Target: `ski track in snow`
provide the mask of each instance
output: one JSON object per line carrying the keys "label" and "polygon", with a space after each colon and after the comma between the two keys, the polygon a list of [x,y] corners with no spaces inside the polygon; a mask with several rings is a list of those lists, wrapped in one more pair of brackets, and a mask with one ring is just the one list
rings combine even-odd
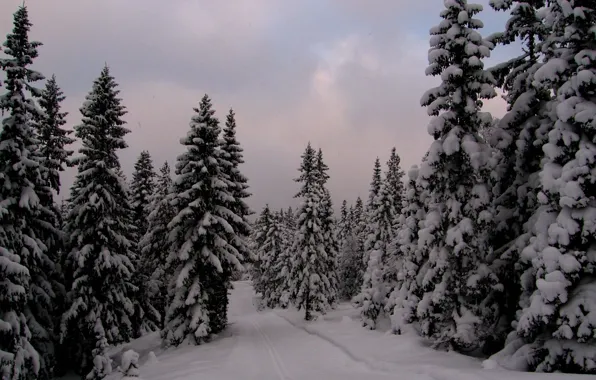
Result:
{"label": "ski track in snow", "polygon": [[343,349],[330,341],[293,324],[285,318],[271,311],[257,312],[252,302],[253,296],[252,286],[248,283],[237,282],[230,301],[230,325],[224,336],[216,338],[213,342],[199,346],[191,346],[168,350],[160,355],[158,363],[147,363],[140,368],[142,380],[272,380],[379,380],[383,379],[434,380],[427,375],[410,372],[390,373],[374,370],[361,361],[357,360]]}

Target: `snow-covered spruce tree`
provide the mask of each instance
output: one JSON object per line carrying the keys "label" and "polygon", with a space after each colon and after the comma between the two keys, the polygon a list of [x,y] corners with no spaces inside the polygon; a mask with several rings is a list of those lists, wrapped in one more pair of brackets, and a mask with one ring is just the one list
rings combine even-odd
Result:
{"label": "snow-covered spruce tree", "polygon": [[267,203],[259,215],[252,230],[252,240],[254,244],[253,248],[257,255],[256,259],[253,264],[251,276],[252,278],[253,287],[256,293],[263,295],[265,291],[264,287],[265,283],[263,280],[263,273],[266,268],[263,266],[264,258],[259,255],[262,251],[262,247],[264,246],[268,233],[273,223],[274,217]]}
{"label": "snow-covered spruce tree", "polygon": [[293,207],[288,207],[288,208],[285,214],[285,222],[288,228],[290,228],[292,230],[296,228],[296,217],[292,208]]}
{"label": "snow-covered spruce tree", "polygon": [[[222,138],[220,141],[221,149],[225,152],[228,164],[225,169],[230,191],[235,199],[232,211],[242,220],[231,219],[229,222],[235,231],[235,237],[232,243],[237,250],[243,255],[245,264],[250,264],[256,260],[254,254],[248,245],[251,232],[251,225],[247,217],[254,214],[245,201],[251,195],[248,191],[248,179],[240,172],[240,165],[244,163],[243,153],[243,149],[237,139],[236,134],[236,123],[234,110],[230,109],[227,116]],[[244,272],[234,271],[232,275],[232,279],[241,278]],[[222,296],[227,297],[227,288],[226,293]],[[229,287],[232,286],[230,282]]]}
{"label": "snow-covered spruce tree", "polygon": [[241,219],[232,217],[227,221],[234,229],[234,238],[231,243],[234,247],[244,258],[244,262],[250,262],[255,260],[248,247],[247,243],[247,239],[251,232],[250,224],[247,217],[255,213],[250,208],[245,201],[251,195],[248,191],[248,179],[240,172],[240,165],[244,163],[243,153],[243,149],[237,139],[236,134],[236,123],[234,110],[230,109],[227,116],[222,138],[220,142],[221,149],[225,154],[225,160],[221,163],[227,163],[225,172],[227,177],[229,190],[234,199],[231,211]]}
{"label": "snow-covered spruce tree", "polygon": [[328,258],[325,249],[325,238],[323,230],[323,223],[319,214],[324,194],[320,185],[320,177],[317,166],[317,156],[310,142],[302,156],[302,162],[299,170],[301,174],[295,181],[301,183],[301,189],[295,196],[302,198],[303,202],[299,210],[298,229],[296,237],[291,248],[291,255],[292,265],[290,273],[287,279],[287,287],[290,293],[290,300],[297,308],[305,310],[305,320],[311,320],[314,313],[325,313],[329,306],[329,297],[333,296],[326,270],[328,266]]}
{"label": "snow-covered spruce tree", "polygon": [[8,379],[48,378],[52,375],[53,339],[53,311],[54,285],[51,277],[55,264],[49,254],[47,243],[58,237],[48,218],[56,216],[50,206],[51,198],[46,163],[40,152],[40,144],[33,122],[41,117],[42,113],[33,100],[42,94],[33,84],[44,77],[29,67],[38,55],[37,48],[41,43],[29,40],[30,24],[26,7],[22,6],[14,14],[13,29],[3,44],[5,57],[0,58],[0,69],[3,73],[5,91],[0,97],[0,110],[3,116],[0,132],[0,232],[0,332],[0,377]]}
{"label": "snow-covered spruce tree", "polygon": [[[296,219],[293,210],[290,206],[284,214],[282,221],[283,237],[283,255],[287,258],[283,260],[289,261],[290,249],[293,244],[297,227],[296,226]],[[288,300],[286,296],[283,306],[281,306],[286,307]],[[285,274],[289,273],[289,271]]]}
{"label": "snow-covered spruce tree", "polygon": [[355,280],[358,276],[358,272],[361,266],[358,262],[359,258],[358,242],[353,232],[354,218],[354,209],[352,205],[348,208],[346,199],[342,202],[341,217],[338,224],[337,231],[339,252],[338,255],[338,297],[342,300],[347,301],[352,299],[359,292],[361,284],[357,284]]}
{"label": "snow-covered spruce tree", "polygon": [[[263,300],[264,305],[270,308],[274,308],[278,306],[284,306],[281,301],[286,298],[285,279],[288,274],[289,265],[289,261],[284,253],[284,249],[283,222],[278,212],[271,220],[269,229],[265,235],[264,240],[257,253],[260,263],[261,273],[260,284],[262,288]],[[281,272],[285,270],[285,274]]]}
{"label": "snow-covered spruce tree", "polygon": [[392,148],[390,158],[387,163],[387,170],[384,183],[387,190],[390,203],[387,213],[393,216],[392,225],[390,232],[389,243],[385,249],[382,265],[383,271],[383,280],[388,287],[388,295],[392,292],[397,283],[397,278],[402,255],[395,239],[395,233],[399,227],[399,219],[403,205],[404,188],[403,179],[404,173],[400,166],[401,159],[397,153],[396,148]]}
{"label": "snow-covered spruce tree", "polygon": [[[373,232],[371,229],[373,224],[369,223],[374,212],[374,203],[375,199],[379,193],[383,183],[382,178],[381,166],[379,158],[377,156],[374,166],[372,179],[370,185],[368,200],[365,206],[361,209],[357,210],[358,214],[357,218],[360,220],[356,229],[356,232],[362,244],[362,282],[364,279],[364,275],[367,269],[369,263],[369,259],[368,255],[372,248],[368,244],[372,242],[369,237]],[[356,297],[353,301],[357,307],[361,307],[362,297]],[[357,205],[361,198],[357,198],[356,207],[362,207],[362,205]],[[363,282],[360,285],[362,288]]]}
{"label": "snow-covered spruce tree", "polygon": [[504,117],[492,125],[487,141],[497,149],[496,164],[492,175],[495,212],[495,225],[491,239],[497,258],[493,264],[493,270],[497,273],[504,288],[499,302],[501,321],[495,347],[500,348],[515,319],[520,299],[520,280],[519,255],[523,247],[528,246],[532,224],[529,220],[538,207],[537,194],[540,186],[539,173],[544,155],[542,147],[548,139],[548,133],[552,125],[547,109],[550,91],[534,84],[534,73],[542,66],[543,56],[541,45],[548,32],[540,14],[546,0],[501,1],[493,0],[490,5],[497,10],[510,11],[510,16],[504,32],[495,35],[491,38],[504,46],[521,40],[523,52],[520,56],[490,69],[495,74],[499,85],[506,94],[505,98],[508,104],[508,112]]}
{"label": "snow-covered spruce tree", "polygon": [[139,358],[139,354],[133,350],[128,350],[122,354],[122,362],[120,368],[123,375],[121,380],[138,380],[140,377],[139,362],[138,364]]}
{"label": "snow-covered spruce tree", "polygon": [[108,360],[104,346],[118,344],[130,340],[133,334],[131,319],[134,309],[133,297],[136,290],[131,279],[134,269],[133,245],[130,239],[132,229],[128,213],[131,209],[129,202],[126,183],[119,174],[120,166],[117,151],[128,147],[123,137],[129,132],[123,119],[126,110],[118,96],[117,83],[105,65],[80,110],[82,117],[81,124],[74,127],[76,136],[83,142],[75,162],[78,166],[78,172],[71,193],[71,210],[67,218],[65,231],[69,239],[67,277],[72,278],[68,295],[69,306],[62,319],[61,330],[61,340],[69,347],[73,366],[77,372],[84,374],[88,373],[95,378],[103,374],[104,363]]}
{"label": "snow-covered spruce tree", "polygon": [[60,172],[64,171],[66,166],[70,166],[70,157],[74,152],[65,148],[75,142],[70,136],[73,131],[62,128],[66,123],[67,112],[62,112],[61,105],[65,98],[62,91],[57,83],[55,74],[47,81],[39,99],[39,106],[43,112],[40,116],[36,123],[41,155],[45,160],[48,171],[48,176],[51,188],[59,194],[61,189]]}
{"label": "snow-covered spruce tree", "polygon": [[227,290],[224,298],[220,294],[222,287],[226,289],[233,270],[243,270],[242,262],[243,256],[234,246],[236,232],[229,221],[242,219],[233,212],[235,198],[231,195],[225,170],[230,165],[219,143],[220,128],[209,97],[205,95],[190,122],[190,130],[181,143],[187,150],[177,158],[176,172],[178,176],[174,182],[173,204],[178,213],[169,225],[170,230],[169,239],[173,248],[167,262],[175,269],[171,284],[169,305],[165,317],[165,323],[162,335],[167,345],[178,345],[185,341],[192,344],[200,344],[225,327],[227,307]]}
{"label": "snow-covered spruce tree", "polygon": [[345,240],[346,236],[346,232],[348,221],[348,209],[347,202],[344,198],[340,211],[340,218],[337,224],[337,232],[336,234],[339,245],[341,245],[344,240]]}
{"label": "snow-covered spruce tree", "polygon": [[387,171],[385,176],[385,180],[392,202],[392,206],[395,211],[395,216],[398,217],[402,208],[402,201],[404,189],[403,178],[405,174],[401,167],[400,168],[401,159],[394,146],[391,151],[390,157],[387,163]]}
{"label": "snow-covered spruce tree", "polygon": [[481,37],[477,31],[483,23],[473,17],[482,10],[482,5],[468,4],[466,0],[445,0],[445,8],[441,13],[442,22],[431,30],[428,75],[441,76],[442,81],[439,86],[428,91],[421,100],[422,105],[428,107],[428,114],[434,116],[427,130],[435,139],[420,170],[421,179],[428,182],[429,209],[424,222],[426,235],[433,239],[423,241],[423,256],[429,257],[429,265],[423,279],[425,293],[417,308],[417,312],[423,335],[431,340],[435,347],[440,346],[459,351],[468,351],[483,348],[493,333],[496,321],[497,307],[494,301],[494,293],[500,289],[497,278],[489,267],[490,248],[487,242],[493,216],[490,193],[486,182],[487,161],[490,155],[489,148],[478,135],[478,126],[491,121],[490,115],[480,112],[482,100],[495,97],[494,80],[483,68],[482,59],[489,56],[493,45]]}
{"label": "snow-covered spruce tree", "polygon": [[45,169],[43,173],[44,184],[37,192],[42,206],[45,211],[38,216],[36,224],[47,250],[47,258],[40,261],[32,277],[36,285],[32,289],[31,310],[38,324],[37,332],[32,331],[34,338],[37,337],[41,341],[32,343],[42,354],[41,373],[37,375],[40,379],[52,377],[52,369],[55,365],[53,351],[59,354],[62,350],[52,348],[57,341],[56,328],[60,323],[61,314],[64,310],[66,294],[64,284],[64,278],[60,264],[64,249],[64,236],[61,229],[63,223],[61,211],[54,199],[54,192],[60,193],[60,172],[64,171],[66,165],[70,165],[69,158],[73,152],[65,148],[75,140],[68,136],[73,132],[62,128],[65,123],[66,112],[61,112],[61,102],[65,99],[53,75],[46,83],[39,99],[41,112],[33,117],[39,143],[39,152]]}
{"label": "snow-covered spruce tree", "polygon": [[92,352],[93,362],[93,366],[90,372],[85,376],[85,380],[98,380],[103,379],[112,373],[112,359],[109,357],[108,350],[109,345],[106,336],[106,332],[100,319],[97,319],[93,331],[95,338],[95,347]]}
{"label": "snow-covered spruce tree", "polygon": [[285,213],[284,224],[286,235],[285,244],[286,242],[286,249],[292,246],[296,231],[297,231],[297,222],[296,217],[292,208],[293,207],[289,207]]}
{"label": "snow-covered spruce tree", "polygon": [[349,301],[360,292],[362,285],[362,267],[364,266],[362,263],[362,246],[356,234],[350,231],[346,236],[341,246],[339,259],[338,270],[340,285],[339,297],[343,300]]}
{"label": "snow-covered spruce tree", "polygon": [[169,163],[165,162],[161,168],[151,200],[149,207],[148,224],[147,231],[139,242],[139,252],[141,257],[139,271],[147,275],[147,281],[143,295],[156,310],[160,313],[161,319],[160,325],[163,325],[163,316],[165,315],[168,285],[171,275],[166,264],[170,247],[168,240],[168,224],[176,215],[174,207],[170,204],[171,199],[172,182]]}
{"label": "snow-covered spruce tree", "polygon": [[365,244],[367,248],[366,256],[369,258],[360,293],[358,299],[359,309],[363,325],[371,329],[375,329],[377,320],[384,309],[385,303],[393,285],[393,280],[385,278],[386,266],[394,264],[385,259],[388,254],[387,250],[392,236],[393,223],[395,219],[393,208],[393,202],[389,188],[388,183],[384,181],[370,208],[368,232],[370,231]]}
{"label": "snow-covered spruce tree", "polygon": [[[355,286],[357,287],[357,291],[355,295],[359,292],[362,286],[364,277],[368,264],[368,263],[365,257],[365,245],[367,237],[367,226],[368,220],[363,201],[360,197],[357,197],[354,207],[352,222],[352,232],[357,248],[357,256],[355,256],[355,260],[353,265],[356,270],[354,281]],[[359,306],[357,297],[353,301],[355,306]]]}
{"label": "snow-covered spruce tree", "polygon": [[134,244],[134,249],[137,260],[133,263],[136,269],[132,282],[138,289],[135,298],[135,316],[133,320],[135,338],[151,332],[158,330],[161,323],[161,312],[154,307],[147,296],[147,287],[150,283],[150,278],[153,273],[148,271],[154,269],[147,266],[149,264],[148,259],[142,255],[140,241],[148,231],[148,218],[150,211],[151,199],[154,193],[156,172],[155,173],[151,156],[148,151],[142,151],[135,163],[129,192],[131,211],[129,215],[130,220],[135,229],[131,237]]}
{"label": "snow-covered spruce tree", "polygon": [[155,173],[151,156],[148,151],[142,151],[134,165],[134,170],[130,190],[132,199],[133,215],[134,222],[139,236],[143,236],[147,231],[149,208],[151,197],[154,191],[156,173]]}
{"label": "snow-covered spruce tree", "polygon": [[322,150],[319,149],[317,155],[317,169],[319,184],[322,196],[318,213],[320,219],[322,223],[322,231],[324,238],[324,249],[327,255],[326,264],[326,272],[329,283],[329,290],[328,301],[331,308],[336,304],[338,295],[337,295],[339,283],[337,266],[339,248],[335,231],[336,231],[335,220],[333,214],[333,205],[330,193],[326,185],[329,178],[327,172],[329,168],[324,162]]}
{"label": "snow-covered spruce tree", "polygon": [[512,355],[516,364],[526,364],[526,369],[542,372],[570,372],[596,374],[596,350],[595,307],[596,281],[593,276],[596,265],[595,245],[596,237],[595,221],[596,217],[596,132],[594,128],[596,121],[596,106],[594,96],[596,67],[593,30],[596,19],[596,5],[590,2],[561,0],[549,2],[544,21],[550,32],[542,48],[548,60],[534,75],[535,83],[553,91],[555,96],[550,105],[554,125],[544,146],[545,160],[540,174],[541,188],[537,198],[543,206],[538,211],[530,244],[521,253],[520,261],[528,268],[522,276],[523,293],[530,293],[529,302],[522,302],[516,330],[521,339],[511,342],[506,349]]}
{"label": "snow-covered spruce tree", "polygon": [[372,179],[370,184],[369,195],[368,200],[366,206],[366,210],[367,212],[371,209],[375,199],[379,192],[381,188],[382,182],[382,172],[380,160],[377,156],[374,166]]}
{"label": "snow-covered spruce tree", "polygon": [[408,181],[404,193],[404,202],[393,246],[402,257],[398,266],[398,282],[387,302],[386,309],[390,314],[392,323],[392,329],[394,333],[401,334],[404,325],[412,323],[416,320],[416,309],[423,295],[422,280],[421,276],[426,272],[425,267],[428,258],[423,256],[418,244],[418,234],[420,230],[420,224],[425,218],[424,200],[426,195],[418,179],[419,168],[414,165],[408,172]]}

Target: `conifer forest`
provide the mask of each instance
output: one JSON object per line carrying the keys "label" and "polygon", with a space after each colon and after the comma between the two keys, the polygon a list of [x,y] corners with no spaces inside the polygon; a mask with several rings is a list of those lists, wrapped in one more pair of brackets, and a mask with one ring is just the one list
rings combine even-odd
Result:
{"label": "conifer forest", "polygon": [[[0,374],[2,380],[57,379],[70,374],[86,380],[133,378],[161,379],[144,368],[158,368],[166,356],[128,351],[115,360],[114,350],[155,336],[164,355],[196,345],[197,360],[226,342],[226,333],[242,340],[241,318],[257,318],[229,312],[239,286],[254,288],[250,301],[266,319],[296,311],[295,325],[309,329],[343,310],[353,310],[354,335],[384,331],[397,343],[412,336],[425,343],[429,352],[449,352],[492,364],[500,370],[566,374],[596,374],[596,2],[589,0],[491,0],[489,9],[465,0],[444,0],[433,5],[434,27],[430,28],[427,75],[436,78],[438,85],[417,96],[429,117],[426,127],[432,141],[416,166],[404,167],[398,148],[378,153],[389,160],[369,156],[371,173],[368,193],[353,202],[337,198],[328,187],[335,170],[314,138],[295,159],[295,191],[285,196],[299,206],[252,208],[250,180],[243,171],[244,147],[236,132],[244,127],[243,115],[232,109],[216,109],[209,94],[197,94],[195,107],[188,109],[187,133],[180,137],[177,156],[168,162],[155,162],[149,150],[138,151],[134,167],[123,167],[119,157],[134,132],[125,120],[128,104],[109,63],[98,62],[98,73],[79,109],[81,122],[74,124],[65,109],[60,77],[34,69],[37,56],[52,48],[30,38],[37,15],[29,13],[26,3],[14,10],[13,25],[0,25],[6,36],[0,51]],[[254,320],[253,324],[272,348],[280,379],[290,379],[292,369],[266,331],[267,322]],[[491,66],[484,64],[494,49],[517,43],[521,47],[514,58]],[[508,15],[500,33],[484,34],[482,17],[490,11]],[[505,115],[492,115],[482,107],[486,101],[501,96],[508,106]],[[63,172],[69,168],[77,172],[71,188],[62,187]],[[382,378],[402,378],[395,372]],[[204,378],[167,376],[163,379]]]}

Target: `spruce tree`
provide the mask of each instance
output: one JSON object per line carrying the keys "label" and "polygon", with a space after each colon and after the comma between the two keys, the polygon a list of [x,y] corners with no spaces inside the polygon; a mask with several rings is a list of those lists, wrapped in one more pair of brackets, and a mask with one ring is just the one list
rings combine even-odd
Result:
{"label": "spruce tree", "polygon": [[61,103],[66,99],[57,83],[55,75],[51,75],[53,76],[47,81],[39,99],[39,103],[40,107],[43,112],[38,119],[36,123],[41,155],[45,159],[50,186],[56,193],[60,194],[61,187],[60,176],[60,172],[64,171],[66,166],[70,166],[70,157],[74,152],[65,148],[76,141],[69,136],[73,131],[62,128],[66,123],[66,117],[69,113],[61,111]]}
{"label": "spruce tree", "polygon": [[445,1],[445,8],[441,13],[442,20],[438,26],[432,28],[427,75],[441,76],[441,84],[424,95],[421,102],[433,118],[427,130],[435,140],[421,169],[421,178],[427,182],[430,195],[429,208],[424,224],[434,239],[425,242],[423,255],[430,258],[428,268],[424,275],[425,293],[417,311],[423,335],[431,339],[434,345],[461,351],[483,348],[493,332],[497,313],[493,292],[499,289],[498,280],[489,267],[490,248],[487,242],[493,217],[489,187],[485,184],[489,148],[478,135],[479,126],[492,120],[491,116],[480,112],[482,100],[495,97],[494,78],[483,69],[482,59],[489,56],[493,45],[482,38],[477,31],[483,23],[473,17],[482,10],[482,5],[468,4],[466,0]]}
{"label": "spruce tree", "polygon": [[339,291],[339,296],[342,300],[349,301],[360,292],[362,281],[362,277],[361,272],[363,268],[361,246],[357,232],[355,220],[355,213],[352,205],[346,215],[343,231],[344,238],[340,241],[340,247],[338,263]]}
{"label": "spruce tree", "polygon": [[[242,262],[246,264],[253,262],[256,258],[249,248],[248,241],[251,232],[250,225],[247,217],[253,214],[253,212],[244,200],[252,195],[248,192],[248,179],[240,172],[240,165],[244,163],[243,153],[243,149],[237,139],[236,134],[236,123],[234,110],[230,109],[227,116],[222,138],[220,142],[221,149],[224,153],[225,160],[222,160],[223,171],[227,180],[227,184],[229,191],[233,198],[232,204],[229,207],[232,212],[228,217],[227,223],[233,228],[229,237],[231,246],[242,256]],[[232,274],[225,274],[225,288],[221,288],[219,296],[225,300],[226,308],[223,314],[227,313],[227,307],[228,289],[232,288],[231,279],[243,272],[240,270],[232,270]],[[226,322],[223,319],[220,325],[224,326]]]}
{"label": "spruce tree", "polygon": [[389,280],[385,278],[385,267],[394,263],[388,263],[386,257],[388,254],[387,250],[391,240],[393,223],[395,217],[393,209],[393,203],[388,183],[384,182],[381,187],[370,208],[369,223],[368,230],[370,233],[366,242],[368,261],[358,302],[363,325],[371,329],[376,328],[376,321],[384,309],[387,297],[391,289],[392,284]]}
{"label": "spruce tree", "polygon": [[343,199],[342,205],[340,211],[340,218],[337,224],[337,234],[338,243],[341,245],[343,241],[346,237],[346,232],[348,220],[348,210],[347,201]]}
{"label": "spruce tree", "polygon": [[73,152],[66,149],[65,146],[75,141],[68,136],[72,131],[62,129],[67,113],[59,111],[64,97],[53,76],[46,83],[39,99],[40,113],[32,116],[39,143],[39,151],[44,169],[42,175],[44,182],[37,191],[40,203],[45,211],[39,214],[35,222],[35,227],[46,248],[47,256],[41,259],[34,268],[30,307],[33,317],[29,319],[35,327],[33,334],[33,344],[41,354],[41,371],[37,377],[41,379],[52,378],[56,354],[63,350],[54,347],[58,339],[56,332],[65,304],[64,278],[60,264],[64,249],[64,235],[61,229],[63,223],[61,211],[54,199],[54,193],[60,193],[60,172],[64,170],[66,165],[70,165],[69,158]]}
{"label": "spruce tree", "polygon": [[[507,22],[505,31],[496,35],[494,39],[506,46],[521,39],[523,54],[492,69],[497,75],[501,88],[506,92],[505,98],[508,104],[508,113],[494,125],[489,136],[491,145],[497,149],[496,166],[492,174],[495,212],[495,227],[492,234],[491,243],[499,256],[493,264],[493,269],[499,276],[504,288],[500,299],[502,320],[497,343],[501,344],[515,319],[520,299],[521,283],[520,252],[528,244],[531,236],[532,223],[527,223],[539,207],[537,197],[540,185],[539,173],[544,155],[542,148],[547,141],[552,122],[548,116],[548,102],[551,96],[548,89],[538,85],[534,79],[535,72],[543,65],[543,55],[540,48],[548,32],[540,14],[541,10],[545,4],[545,0],[526,0],[524,1],[492,1],[491,6],[497,10],[510,11],[510,17]],[[525,303],[529,302],[527,293],[520,302]]]}
{"label": "spruce tree", "polygon": [[382,182],[382,172],[380,160],[377,156],[374,166],[372,179],[370,184],[369,195],[368,200],[366,206],[366,211],[368,212],[372,208],[375,198],[378,194],[381,188]]}
{"label": "spruce tree", "polygon": [[319,173],[317,162],[317,155],[309,143],[302,157],[302,162],[299,170],[301,175],[295,181],[301,183],[301,188],[295,196],[302,198],[303,202],[300,208],[298,220],[298,229],[296,238],[291,249],[292,263],[290,274],[287,279],[287,286],[290,292],[290,301],[299,309],[305,310],[305,320],[311,320],[314,313],[325,313],[330,306],[329,300],[333,295],[329,279],[326,272],[328,265],[327,254],[325,250],[325,236],[323,230],[323,222],[319,214],[324,196],[320,183],[323,177]]}
{"label": "spruce tree", "polygon": [[105,363],[109,363],[105,346],[128,342],[133,336],[132,316],[134,311],[133,297],[136,289],[132,283],[131,277],[135,270],[134,265],[133,242],[129,241],[132,229],[128,213],[131,209],[129,202],[126,184],[120,175],[120,166],[117,151],[128,147],[123,137],[130,132],[125,126],[123,117],[127,112],[118,96],[117,83],[105,65],[80,110],[82,117],[81,124],[74,127],[75,135],[83,141],[77,158],[78,172],[71,193],[71,210],[68,216],[65,229],[69,240],[67,276],[72,279],[68,295],[69,306],[62,319],[61,338],[69,347],[75,369],[82,374],[89,373],[90,378],[100,378],[105,375]]}
{"label": "spruce tree", "polygon": [[584,1],[549,1],[544,23],[550,32],[542,48],[548,61],[533,75],[537,84],[554,93],[555,97],[549,105],[554,124],[543,149],[545,156],[540,174],[541,186],[538,199],[542,206],[534,217],[535,224],[532,238],[521,254],[520,262],[528,269],[522,275],[523,293],[529,294],[527,303],[523,298],[516,330],[522,341],[512,343],[518,351],[514,355],[519,359],[522,352],[528,369],[540,372],[570,372],[596,374],[594,361],[596,333],[593,315],[596,311],[594,299],[596,284],[594,277],[596,258],[594,254],[596,207],[596,148],[594,84],[596,69],[593,31],[596,20],[596,4]]}
{"label": "spruce tree", "polygon": [[156,173],[154,172],[153,163],[149,151],[142,151],[139,156],[134,166],[134,170],[130,190],[132,198],[133,216],[134,221],[139,236],[143,236],[147,230],[150,200],[154,190]]}
{"label": "spruce tree", "polygon": [[255,252],[257,252],[257,257],[252,268],[252,281],[255,292],[264,296],[265,290],[264,272],[267,268],[263,265],[266,258],[260,255],[263,251],[263,247],[274,220],[274,217],[270,209],[268,204],[266,204],[256,221],[254,228],[252,231]]}
{"label": "spruce tree", "polygon": [[392,207],[395,211],[396,218],[402,210],[402,201],[404,189],[403,178],[405,174],[401,167],[400,168],[401,159],[394,146],[391,151],[390,157],[387,163],[387,170],[385,179],[392,203]]}
{"label": "spruce tree", "polygon": [[515,1],[491,0],[491,6],[497,10],[510,11],[510,17],[507,22],[505,31],[494,36],[493,39],[505,45],[521,40],[523,52],[521,56],[497,66],[491,70],[499,80],[499,84],[506,93],[505,98],[508,104],[508,112],[498,123],[491,134],[491,145],[498,149],[498,160],[493,177],[497,179],[495,186],[496,225],[495,243],[501,242],[510,245],[512,241],[523,233],[523,225],[537,209],[536,190],[539,186],[538,173],[543,155],[542,147],[548,138],[548,133],[551,123],[546,114],[546,103],[550,97],[548,90],[535,84],[534,74],[541,67],[543,55],[540,50],[547,31],[539,13],[546,0],[531,0]]}
{"label": "spruce tree", "polygon": [[147,233],[151,199],[154,191],[156,174],[153,167],[153,163],[149,151],[142,151],[135,163],[129,192],[131,211],[129,215],[130,221],[135,228],[130,238],[133,243],[133,249],[137,259],[133,264],[137,270],[135,274],[133,283],[138,289],[135,299],[135,316],[133,320],[135,335],[137,337],[159,329],[161,314],[151,303],[149,297],[146,297],[147,292],[146,288],[150,281],[151,274],[147,267],[148,259],[142,255],[141,248],[139,243],[142,237]]}
{"label": "spruce tree", "polygon": [[[374,227],[371,221],[374,214],[376,205],[375,201],[380,191],[383,184],[381,169],[380,159],[377,157],[374,164],[372,180],[370,184],[368,200],[363,213],[360,213],[361,223],[359,232],[362,243],[362,261],[363,263],[362,278],[364,282],[364,275],[369,265],[369,254],[373,249],[374,240],[369,238],[376,232],[372,230]],[[358,297],[354,300],[359,308],[362,306],[361,301],[364,300],[360,297]],[[361,283],[362,286],[365,283]]]}
{"label": "spruce tree", "polygon": [[139,251],[141,258],[139,271],[147,275],[147,281],[143,295],[160,314],[160,325],[163,325],[163,318],[166,308],[168,285],[171,275],[166,265],[170,247],[168,240],[168,225],[175,215],[175,210],[171,204],[172,182],[169,163],[165,162],[161,168],[151,200],[149,207],[148,224],[147,233],[139,240]]}
{"label": "spruce tree", "polygon": [[390,158],[387,163],[387,170],[385,178],[384,185],[388,194],[389,203],[389,207],[386,211],[387,215],[392,215],[392,226],[390,229],[390,235],[389,242],[386,247],[382,259],[383,280],[388,287],[388,294],[392,292],[397,283],[397,278],[400,264],[402,257],[401,253],[396,245],[395,233],[399,227],[399,219],[403,205],[404,188],[403,179],[404,173],[400,166],[401,160],[394,147],[391,152]]}
{"label": "spruce tree", "polygon": [[236,249],[237,236],[236,231],[230,224],[231,220],[242,220],[233,210],[236,206],[235,199],[232,195],[226,170],[230,165],[225,153],[220,149],[219,136],[221,131],[209,97],[205,94],[191,119],[190,130],[186,137],[180,140],[186,151],[178,157],[176,168],[177,179],[174,184],[174,196],[173,201],[177,214],[169,225],[171,231],[169,237],[173,249],[168,261],[174,272],[170,292],[170,299],[162,335],[167,345],[178,345],[184,341],[194,344],[200,344],[225,327],[227,315],[227,289],[232,271],[243,270],[243,254]]}
{"label": "spruce tree", "polygon": [[[417,166],[413,166],[408,173],[408,181],[404,194],[404,202],[393,247],[398,250],[397,255],[401,255],[401,260],[397,263],[398,269],[397,284],[390,296],[386,307],[391,317],[393,332],[399,334],[403,331],[403,325],[416,322],[416,311],[423,293],[423,283],[420,275],[426,274],[427,257],[423,256],[419,246],[420,223],[425,219],[425,202],[426,194],[423,190],[423,186],[419,180],[419,170]],[[420,240],[424,241],[425,237],[423,233]]]}
{"label": "spruce tree", "polygon": [[225,159],[222,163],[226,163],[225,170],[228,182],[229,190],[234,199],[231,211],[242,219],[237,221],[236,218],[232,218],[228,221],[235,231],[235,237],[232,243],[235,249],[244,256],[244,261],[247,262],[254,260],[247,245],[246,241],[251,232],[250,226],[247,217],[254,213],[250,208],[245,201],[251,195],[248,191],[248,179],[240,172],[240,165],[244,163],[243,153],[243,149],[237,139],[236,134],[236,123],[234,110],[230,109],[226,119],[221,145],[221,149],[225,154]]}
{"label": "spruce tree", "polygon": [[292,234],[295,232],[296,226],[296,218],[293,210],[292,207],[289,207],[285,215],[285,223],[287,228]]}
{"label": "spruce tree", "polygon": [[43,113],[37,106],[34,99],[40,96],[42,92],[32,84],[44,77],[29,67],[38,55],[37,49],[42,43],[29,40],[30,24],[26,7],[22,6],[14,13],[12,33],[8,34],[4,47],[5,58],[0,58],[0,68],[5,74],[4,86],[7,91],[0,96],[0,109],[3,115],[0,137],[0,226],[0,276],[0,332],[0,377],[13,379],[28,378],[48,378],[52,375],[53,337],[53,303],[55,287],[51,277],[55,265],[46,244],[57,238],[57,233],[49,218],[56,216],[52,207],[46,163],[40,152],[41,148],[34,122],[42,117]]}
{"label": "spruce tree", "polygon": [[357,269],[356,277],[354,281],[358,288],[359,293],[363,283],[364,274],[367,268],[368,262],[365,252],[365,245],[367,238],[367,216],[364,208],[364,204],[361,198],[357,197],[354,208],[353,219],[353,226],[352,228],[354,237],[356,241],[358,256],[358,264],[354,264]]}
{"label": "spruce tree", "polygon": [[339,283],[338,279],[337,260],[339,248],[335,231],[335,220],[333,216],[333,205],[330,193],[326,185],[329,178],[327,172],[329,168],[324,162],[322,150],[320,148],[317,154],[317,171],[320,190],[322,194],[318,215],[322,223],[322,231],[324,239],[324,248],[327,257],[326,264],[326,272],[329,282],[329,290],[328,301],[330,306],[334,306],[337,301],[337,295]]}
{"label": "spruce tree", "polygon": [[264,237],[263,243],[259,248],[258,255],[262,273],[260,281],[263,297],[263,303],[270,308],[287,305],[286,300],[288,298],[285,278],[289,273],[289,267],[290,263],[289,258],[285,252],[283,230],[283,221],[280,214],[278,213],[271,218],[270,226]]}

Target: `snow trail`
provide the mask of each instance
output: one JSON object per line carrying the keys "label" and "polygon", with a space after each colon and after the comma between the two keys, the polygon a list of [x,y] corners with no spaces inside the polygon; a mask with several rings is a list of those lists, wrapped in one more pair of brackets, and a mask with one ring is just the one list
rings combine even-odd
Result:
{"label": "snow trail", "polygon": [[159,362],[153,363],[147,362],[141,369],[142,380],[199,380],[203,379],[216,380],[230,380],[234,379],[253,380],[377,380],[386,379],[431,380],[430,376],[409,372],[397,373],[389,373],[373,370],[349,355],[342,349],[322,338],[292,324],[272,311],[258,312],[252,302],[253,292],[251,284],[247,282],[237,282],[231,296],[230,313],[230,325],[225,334],[212,342],[198,347],[189,346],[166,351],[159,358]]}

